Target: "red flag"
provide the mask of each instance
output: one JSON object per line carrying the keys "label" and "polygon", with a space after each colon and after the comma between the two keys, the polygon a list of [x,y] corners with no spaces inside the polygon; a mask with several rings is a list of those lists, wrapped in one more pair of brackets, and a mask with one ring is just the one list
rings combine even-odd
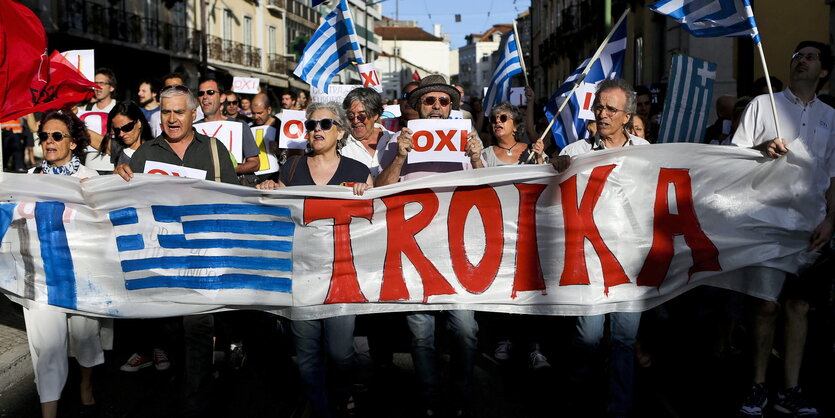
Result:
{"label": "red flag", "polygon": [[86,79],[78,70],[56,51],[48,58],[46,52],[46,36],[43,26],[35,14],[25,6],[11,0],[0,0],[0,119],[4,120],[19,117],[33,112],[57,109],[89,99],[93,94],[94,83]]}
{"label": "red flag", "polygon": [[421,78],[418,72],[418,70],[415,70],[413,74],[412,79],[413,81],[417,81],[417,82],[421,81]]}

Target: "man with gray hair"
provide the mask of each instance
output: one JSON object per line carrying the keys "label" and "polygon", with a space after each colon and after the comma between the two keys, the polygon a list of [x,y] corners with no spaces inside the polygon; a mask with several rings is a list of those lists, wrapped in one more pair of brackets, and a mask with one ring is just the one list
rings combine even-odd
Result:
{"label": "man with gray hair", "polygon": [[[598,84],[595,99],[592,107],[598,132],[593,137],[579,140],[565,147],[552,163],[558,171],[563,171],[570,165],[571,157],[599,150],[649,144],[646,140],[629,134],[626,129],[632,117],[636,112],[636,94],[631,85],[623,79],[607,79]],[[609,395],[606,407],[607,416],[625,417],[629,415],[633,405],[634,367],[634,347],[641,317],[641,312],[614,312],[610,314],[611,354],[609,369]],[[590,393],[585,391],[589,382],[590,361],[604,334],[605,315],[577,316],[576,323],[576,333],[572,342],[573,349],[577,351],[574,374],[577,384],[572,386],[580,393]],[[587,404],[584,410],[590,415],[596,415],[589,412]]]}

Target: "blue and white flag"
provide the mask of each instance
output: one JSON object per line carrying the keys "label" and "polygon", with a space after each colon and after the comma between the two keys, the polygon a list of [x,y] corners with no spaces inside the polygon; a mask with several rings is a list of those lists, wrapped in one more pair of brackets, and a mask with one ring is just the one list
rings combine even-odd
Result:
{"label": "blue and white flag", "polygon": [[750,36],[755,43],[760,43],[760,38],[751,5],[749,0],[661,0],[647,7],[656,12],[668,16],[678,21],[684,30],[697,37],[741,37]]}
{"label": "blue and white flag", "polygon": [[[552,126],[552,131],[556,145],[562,148],[578,139],[586,137],[586,121],[595,119],[591,108],[594,101],[597,84],[607,78],[615,78],[621,75],[627,44],[627,26],[626,19],[622,20],[597,60],[593,63],[590,70],[570,99],[569,103],[564,109]],[[546,105],[545,112],[549,122],[553,119],[562,102],[572,89],[582,74],[590,58],[581,63],[552,96]]]}
{"label": "blue and white flag", "polygon": [[360,48],[351,16],[346,0],[340,0],[338,6],[330,13],[308,42],[305,48],[300,61],[295,70],[294,74],[309,84],[327,93],[330,82],[335,75],[354,61],[362,63]]}
{"label": "blue and white flag", "polygon": [[501,54],[483,102],[483,110],[486,115],[492,107],[502,102],[510,100],[510,81],[513,76],[522,73],[518,44],[513,31],[509,32]]}
{"label": "blue and white flag", "polygon": [[716,75],[716,64],[714,63],[683,55],[674,55],[672,62],[665,103],[660,123],[661,127],[658,142],[702,142],[705,134],[710,107],[712,102],[713,88]]}

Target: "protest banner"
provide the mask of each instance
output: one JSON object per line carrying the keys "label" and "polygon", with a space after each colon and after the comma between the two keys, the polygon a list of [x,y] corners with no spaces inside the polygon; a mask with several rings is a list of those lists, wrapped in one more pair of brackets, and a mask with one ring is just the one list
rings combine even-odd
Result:
{"label": "protest banner", "polygon": [[511,105],[518,106],[523,106],[527,105],[527,98],[525,94],[525,87],[510,87],[510,101]]}
{"label": "protest banner", "polygon": [[236,93],[251,94],[256,94],[260,93],[260,80],[257,78],[237,77],[233,77],[232,91]]}
{"label": "protest banner", "polygon": [[90,49],[88,50],[74,50],[66,51],[60,54],[70,63],[78,69],[84,77],[91,81],[95,81],[95,65],[94,50]]}
{"label": "protest banner", "polygon": [[275,139],[276,129],[271,126],[258,126],[251,128],[254,137],[259,149],[259,169],[254,173],[257,175],[268,174],[278,171],[279,165],[276,155],[276,149],[277,147]]}
{"label": "protest banner", "polygon": [[244,125],[237,121],[216,121],[212,122],[205,122],[197,123],[193,125],[198,132],[210,137],[215,137],[225,146],[234,157],[236,161],[240,163],[244,161],[242,148],[243,132]]}
{"label": "protest banner", "polygon": [[304,125],[306,119],[304,111],[288,110],[283,110],[279,117],[281,121],[281,129],[279,135],[279,147],[286,149],[306,149],[307,145],[306,132]]}
{"label": "protest banner", "polygon": [[325,92],[313,86],[311,88],[311,100],[315,103],[320,103],[335,102],[341,105],[348,93],[354,89],[363,87],[359,85],[343,85],[333,84],[329,86],[329,91]]}
{"label": "protest banner", "polygon": [[378,93],[383,93],[383,89],[379,73],[373,63],[366,63],[364,64],[358,64],[358,70],[362,79],[363,83],[363,87],[370,87],[375,89]]}
{"label": "protest banner", "polygon": [[150,174],[160,174],[170,176],[181,177],[195,179],[206,179],[206,170],[197,169],[149,160],[145,164],[143,173]]}
{"label": "protest banner", "polygon": [[465,149],[472,123],[468,120],[458,119],[435,120],[427,119],[416,119],[408,122],[408,128],[412,130],[412,149],[409,153],[408,163],[429,162],[456,162],[465,163],[470,160],[465,153]]}
{"label": "protest banner", "polygon": [[550,165],[509,166],[461,171],[370,189],[361,198],[340,186],[305,186],[266,191],[194,179],[137,174],[128,184],[117,176],[99,176],[82,183],[70,176],[0,175],[6,201],[0,204],[0,288],[22,304],[41,303],[94,315],[121,317],[161,317],[214,311],[228,307],[267,309],[299,319],[377,312],[454,309],[561,315],[584,315],[649,309],[699,285],[719,286],[774,301],[783,280],[750,279],[735,273],[748,266],[766,266],[795,274],[808,261],[807,240],[826,212],[815,161],[801,141],[795,141],[786,157],[766,162],[759,151],[729,147],[708,147],[698,144],[672,144],[604,150],[576,157],[568,170],[557,175]]}

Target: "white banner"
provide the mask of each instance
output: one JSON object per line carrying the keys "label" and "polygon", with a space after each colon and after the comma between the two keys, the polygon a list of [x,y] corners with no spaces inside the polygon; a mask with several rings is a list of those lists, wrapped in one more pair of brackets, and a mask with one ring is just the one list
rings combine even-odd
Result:
{"label": "white banner", "polygon": [[283,110],[279,117],[281,121],[281,129],[279,135],[279,147],[285,149],[306,149],[307,145],[306,132],[304,125],[306,119],[306,115],[305,111],[289,110]]}
{"label": "white banner", "polygon": [[260,93],[260,81],[258,78],[234,77],[232,85],[232,91],[236,93],[251,94],[256,94]]}
{"label": "white banner", "polygon": [[332,84],[328,86],[329,92],[325,92],[311,85],[311,100],[316,103],[320,103],[335,102],[341,105],[348,93],[354,89],[363,87],[360,85],[346,85]]}
{"label": "white banner", "polygon": [[454,119],[439,120],[429,119],[416,119],[408,122],[408,127],[412,132],[412,149],[409,153],[408,159],[409,163],[428,162],[454,162],[467,163],[469,159],[464,152],[468,138],[468,132],[471,127],[470,120]]}
{"label": "white banner", "polygon": [[242,148],[243,134],[243,129],[244,125],[238,121],[216,121],[212,122],[203,122],[192,125],[198,132],[208,136],[217,138],[231,153],[239,164],[244,161]]}
{"label": "white banner", "polygon": [[599,151],[575,158],[567,171],[557,176],[549,165],[511,166],[455,172],[373,189],[358,198],[346,187],[329,186],[289,187],[270,192],[200,180],[137,174],[129,184],[117,176],[99,176],[83,183],[66,176],[0,175],[5,203],[0,203],[0,288],[26,303],[32,300],[96,315],[123,317],[158,317],[212,311],[230,306],[269,309],[300,319],[368,312],[455,309],[567,315],[646,310],[696,286],[708,284],[742,291],[762,298],[775,298],[781,281],[738,276],[737,271],[747,266],[768,266],[795,273],[806,262],[808,239],[824,214],[823,192],[816,189],[815,164],[797,140],[786,157],[770,162],[753,150],[694,144],[670,144]]}

